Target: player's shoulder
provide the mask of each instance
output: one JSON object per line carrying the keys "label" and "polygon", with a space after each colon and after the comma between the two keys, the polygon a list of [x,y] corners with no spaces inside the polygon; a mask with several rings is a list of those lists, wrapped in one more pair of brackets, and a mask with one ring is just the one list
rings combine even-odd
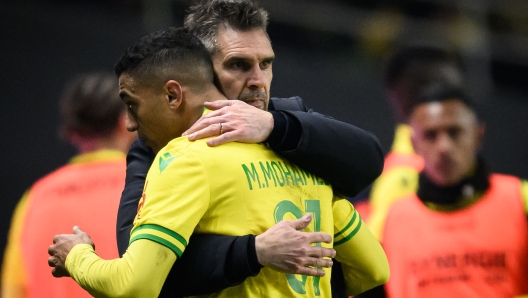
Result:
{"label": "player's shoulder", "polygon": [[53,187],[56,185],[64,184],[64,179],[69,177],[69,173],[71,172],[71,164],[67,164],[63,165],[35,181],[31,187],[31,191],[33,192],[38,189],[45,187]]}
{"label": "player's shoulder", "polygon": [[236,164],[242,162],[273,160],[279,159],[275,153],[264,144],[253,144],[247,143],[231,142],[212,147],[207,145],[206,139],[198,140],[191,142],[185,137],[181,137],[173,140],[158,153],[157,159],[171,158],[174,156],[179,156],[187,160],[200,163],[203,167],[208,168],[212,167],[216,168],[220,165]]}
{"label": "player's shoulder", "polygon": [[523,205],[526,214],[528,214],[528,181],[525,179],[516,176],[504,174],[494,173],[490,177],[490,181],[494,186],[501,184],[501,190],[505,192],[514,191],[520,188],[520,195]]}
{"label": "player's shoulder", "polygon": [[202,139],[194,141],[189,141],[187,137],[183,136],[184,137],[179,137],[172,140],[164,147],[157,153],[157,158],[162,157],[168,155],[175,155],[184,156],[189,158],[193,158],[198,157],[205,151],[206,152],[210,150],[206,143],[206,139]]}

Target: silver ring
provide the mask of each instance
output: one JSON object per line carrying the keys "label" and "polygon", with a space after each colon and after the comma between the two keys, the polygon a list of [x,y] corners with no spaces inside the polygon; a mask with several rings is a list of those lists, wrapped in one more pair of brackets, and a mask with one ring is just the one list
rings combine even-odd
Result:
{"label": "silver ring", "polygon": [[218,124],[220,125],[220,135],[224,134],[223,133],[223,127],[222,123]]}

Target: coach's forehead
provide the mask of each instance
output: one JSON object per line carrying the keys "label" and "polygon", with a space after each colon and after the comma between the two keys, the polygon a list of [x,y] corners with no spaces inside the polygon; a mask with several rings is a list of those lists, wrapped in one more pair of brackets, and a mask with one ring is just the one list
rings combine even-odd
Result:
{"label": "coach's forehead", "polygon": [[224,28],[220,28],[218,32],[217,39],[219,50],[215,55],[218,54],[225,56],[226,59],[233,55],[253,56],[260,60],[274,55],[270,40],[266,33],[260,28],[248,30],[238,30],[228,27]]}

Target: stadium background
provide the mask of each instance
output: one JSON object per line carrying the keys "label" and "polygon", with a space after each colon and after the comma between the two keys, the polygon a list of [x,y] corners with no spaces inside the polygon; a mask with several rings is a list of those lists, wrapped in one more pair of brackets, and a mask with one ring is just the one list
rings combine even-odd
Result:
{"label": "stadium background", "polygon": [[[308,105],[316,110],[373,132],[379,139],[385,152],[389,150],[393,134],[394,120],[384,98],[381,69],[388,53],[399,45],[414,43],[436,44],[452,49],[461,55],[469,77],[469,93],[475,100],[488,129],[482,153],[492,170],[528,178],[528,1],[519,0],[260,0],[261,4],[270,12],[269,32],[277,58],[273,68],[272,96],[286,97],[296,95],[302,96]],[[57,129],[59,123],[57,101],[64,83],[76,73],[104,69],[111,70],[124,49],[148,32],[171,25],[181,26],[185,8],[192,2],[187,0],[19,0],[0,2],[0,63],[1,67],[0,94],[0,131],[3,141],[0,157],[2,189],[0,216],[0,252],[3,252],[12,211],[22,194],[35,180],[63,164],[75,153],[72,147],[58,138]]]}

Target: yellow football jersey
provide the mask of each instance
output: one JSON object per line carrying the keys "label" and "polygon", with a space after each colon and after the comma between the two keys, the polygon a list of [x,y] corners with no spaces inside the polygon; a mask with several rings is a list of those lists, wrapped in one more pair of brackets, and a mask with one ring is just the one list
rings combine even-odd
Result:
{"label": "yellow football jersey", "polygon": [[[262,144],[250,144],[230,143],[215,147],[208,147],[204,140],[189,142],[185,136],[173,140],[158,153],[148,174],[131,235],[131,242],[140,239],[148,239],[169,247],[179,258],[184,251],[190,236],[193,232],[232,235],[260,234],[281,220],[299,218],[307,212],[313,213],[313,219],[306,231],[321,231],[333,235],[335,230],[332,209],[333,196],[332,188],[324,181],[281,158]],[[327,267],[325,277],[310,277],[280,273],[268,268],[263,268],[258,276],[248,278],[244,283],[211,295],[211,297],[331,297],[330,284],[331,271]],[[348,230],[347,223],[353,222],[357,225],[357,219],[351,220],[354,213],[352,208],[348,219],[345,219],[339,230]],[[349,236],[354,229],[341,234]],[[326,247],[332,247],[332,244],[322,243]]]}

